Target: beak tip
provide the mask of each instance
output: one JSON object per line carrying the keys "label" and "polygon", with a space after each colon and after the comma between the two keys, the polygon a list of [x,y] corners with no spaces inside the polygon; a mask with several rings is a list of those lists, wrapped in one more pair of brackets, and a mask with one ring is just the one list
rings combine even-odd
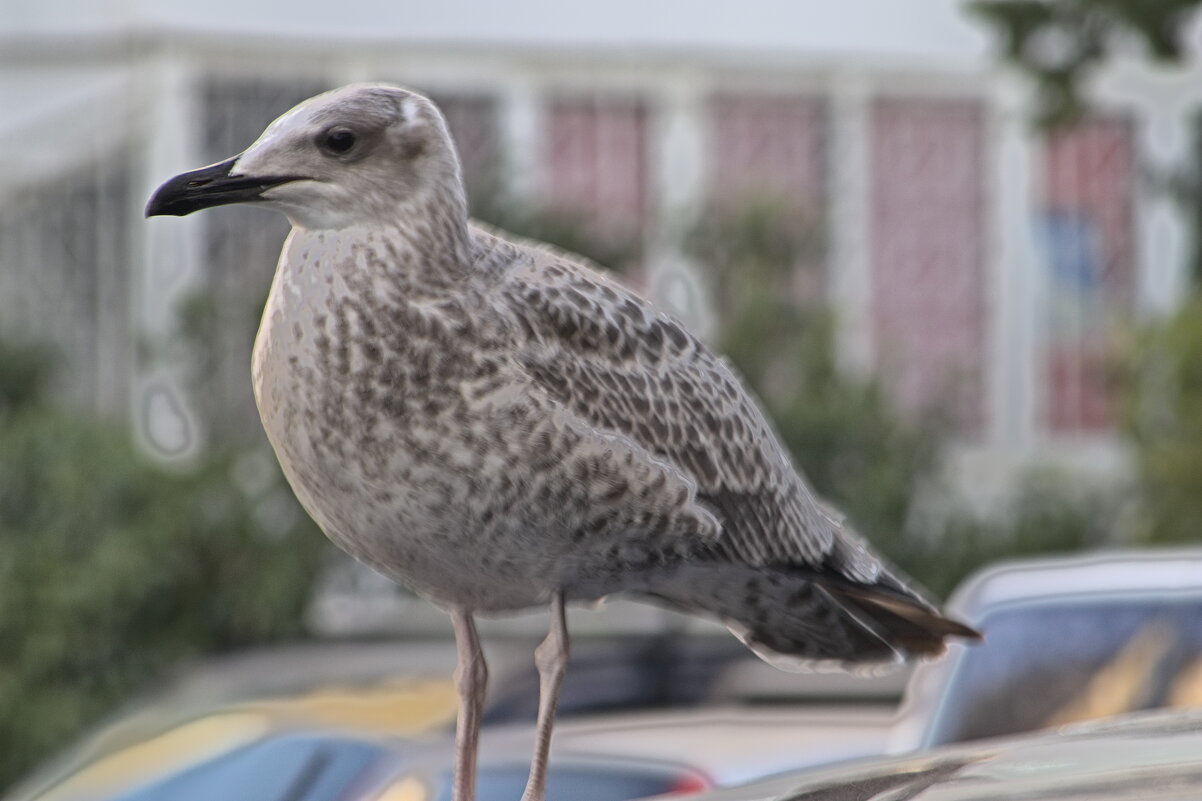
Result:
{"label": "beak tip", "polygon": [[144,208],[143,213],[145,218],[160,216],[181,216],[188,211],[181,209],[181,196],[177,185],[178,177],[170,180],[158,188],[152,195]]}
{"label": "beak tip", "polygon": [[295,180],[306,180],[299,176],[291,175],[259,177],[229,174],[238,157],[226,161],[175,176],[160,186],[152,195],[144,209],[144,217],[163,216],[185,216],[199,210],[227,204],[252,202],[262,200],[262,193],[275,186]]}
{"label": "beak tip", "polygon": [[230,202],[235,202],[241,198],[211,192],[220,187],[222,181],[227,181],[235,158],[175,176],[167,180],[154,191],[143,210],[144,217],[167,216],[181,217],[203,208]]}
{"label": "beak tip", "polygon": [[147,203],[143,211],[145,219],[158,216],[183,216],[180,212],[171,210],[171,203],[161,198],[161,192],[156,192]]}

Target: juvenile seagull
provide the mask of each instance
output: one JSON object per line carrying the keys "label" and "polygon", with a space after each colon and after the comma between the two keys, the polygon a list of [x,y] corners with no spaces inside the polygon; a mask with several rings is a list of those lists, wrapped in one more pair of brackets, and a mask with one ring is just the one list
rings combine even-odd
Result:
{"label": "juvenile seagull", "polygon": [[821,506],[800,477],[757,404],[730,368],[677,322],[571,255],[506,238],[469,221],[458,159],[441,113],[427,98],[399,87],[352,85],[309,99],[278,119],[241,156],[167,180],[149,200],[146,215],[180,215],[222,204],[251,202],[283,212],[294,226],[282,252],[255,345],[252,378],[262,421],[288,480],[304,507],[338,546],[450,612],[459,652],[455,801],[474,799],[475,753],[487,675],[472,616],[551,606],[551,631],[535,653],[541,686],[535,749],[524,801],[542,801],[551,731],[568,652],[563,604],[625,593],[722,620],[756,653],[783,666],[824,668],[880,664],[942,653],[946,636],[976,637],[971,629],[943,617]]}

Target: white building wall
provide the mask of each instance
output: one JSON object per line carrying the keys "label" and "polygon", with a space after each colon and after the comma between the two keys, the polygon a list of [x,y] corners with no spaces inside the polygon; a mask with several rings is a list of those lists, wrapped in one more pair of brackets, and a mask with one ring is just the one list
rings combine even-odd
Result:
{"label": "white building wall", "polygon": [[[269,23],[253,6],[230,18],[237,31],[219,33],[195,21],[195,4],[131,5],[129,24],[92,24],[85,13],[76,21],[92,39],[24,52],[25,64],[17,70],[12,53],[0,59],[0,97],[17,98],[23,71],[34,61],[55,72],[62,85],[84,85],[101,71],[139,76],[130,84],[138,113],[95,128],[119,132],[143,148],[139,176],[144,195],[163,177],[199,164],[196,76],[209,72],[317,76],[331,84],[379,78],[402,79],[431,87],[492,92],[497,97],[506,183],[515,198],[537,198],[546,183],[543,160],[546,100],[550,93],[605,89],[639,93],[650,106],[652,211],[664,231],[676,232],[705,201],[705,103],[714,90],[804,88],[829,100],[832,187],[829,297],[839,312],[840,361],[849,369],[866,374],[874,368],[868,179],[868,114],[873,97],[893,93],[977,96],[988,107],[991,256],[988,265],[987,427],[982,440],[958,447],[952,469],[958,483],[991,492],[1032,461],[1057,461],[1115,473],[1123,463],[1115,442],[1104,436],[1070,442],[1052,440],[1039,428],[1042,259],[1031,231],[1039,143],[1026,124],[1029,96],[1014,78],[992,70],[983,44],[944,3],[921,43],[905,34],[914,12],[904,12],[889,41],[852,40],[843,28],[851,9],[841,10],[838,25],[822,13],[806,32],[742,27],[719,13],[702,22],[690,15],[684,30],[654,41],[607,28],[589,31],[590,41],[577,47],[554,19],[529,35],[542,44],[517,47],[513,21],[485,32],[491,13],[466,15],[456,3],[439,4],[447,24],[468,21],[462,41],[435,43],[438,26],[424,17],[417,31],[387,15],[404,14],[405,3],[371,5],[387,22],[371,34],[339,29],[328,37],[260,42],[252,37]],[[1166,83],[1163,77],[1124,64],[1102,75],[1097,86],[1102,102],[1138,115],[1141,156],[1162,166],[1178,163],[1191,145],[1192,110],[1202,103],[1202,76],[1194,73]],[[159,220],[148,226],[132,208],[130,226],[139,242],[134,326],[150,339],[169,335],[174,305],[203,275],[198,242],[203,220]],[[1181,211],[1163,196],[1148,189],[1139,201],[1139,309],[1156,314],[1171,309],[1182,294],[1189,247]],[[167,364],[155,363],[135,377],[133,420],[156,452],[185,455],[203,439],[181,389],[182,377]],[[706,329],[705,287],[671,235],[649,243],[649,289],[698,328]],[[0,26],[0,37],[62,34],[49,3],[19,4],[18,24]],[[72,100],[74,109],[113,95],[112,85]],[[0,167],[37,178],[38,158]],[[897,3],[859,1],[878,14],[897,16]],[[163,26],[161,37],[138,36],[147,18]],[[527,0],[512,13],[543,7]],[[783,3],[764,6],[784,15]]]}
{"label": "white building wall", "polygon": [[650,140],[651,190],[654,234],[647,251],[647,288],[650,295],[663,307],[680,318],[703,338],[714,333],[714,320],[710,312],[708,290],[701,272],[681,246],[690,224],[702,212],[709,188],[705,162],[706,144],[705,136],[707,89],[706,81],[689,69],[676,71],[651,93]]}
{"label": "white building wall", "polygon": [[[139,337],[162,346],[178,334],[178,310],[181,302],[202,283],[201,245],[204,222],[200,217],[165,218],[149,226],[131,209],[133,241],[141,245],[140,257],[131,264],[133,327]],[[147,199],[165,177],[200,166],[201,151],[198,133],[202,124],[196,73],[191,62],[160,54],[141,63],[133,89],[143,110],[140,124],[151,134],[142,138],[136,195]],[[136,366],[131,376],[133,386],[131,420],[141,443],[153,454],[170,459],[185,459],[194,455],[201,446],[202,432],[189,398],[187,366],[178,359],[178,354],[151,351]]]}
{"label": "white building wall", "polygon": [[831,202],[830,239],[832,249],[828,263],[829,304],[837,311],[836,323],[840,362],[845,369],[860,375],[869,375],[874,368],[876,356],[873,329],[871,256],[869,214],[870,190],[869,138],[871,86],[868,76],[859,71],[848,68],[835,71],[830,82],[830,152],[831,184],[835,189]]}
{"label": "white building wall", "polygon": [[1194,159],[1191,149],[1198,145],[1198,116],[1202,109],[1202,64],[1176,69],[1157,68],[1121,60],[1099,75],[1092,88],[1096,101],[1104,107],[1132,113],[1138,121],[1137,135],[1140,164],[1150,178],[1140,185],[1136,206],[1140,271],[1137,286],[1138,309],[1142,314],[1157,315],[1173,310],[1188,288],[1187,270],[1193,244],[1189,238],[1190,227],[1179,204],[1165,190],[1163,179]]}

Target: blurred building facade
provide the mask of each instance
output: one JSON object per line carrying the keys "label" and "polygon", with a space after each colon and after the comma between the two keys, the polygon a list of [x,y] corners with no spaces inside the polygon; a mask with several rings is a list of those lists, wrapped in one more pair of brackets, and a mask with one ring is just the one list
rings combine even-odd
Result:
{"label": "blurred building facade", "polygon": [[[1101,111],[1085,124],[1047,137],[1030,129],[1027,89],[996,66],[982,32],[952,0],[916,5],[874,0],[837,4],[757,2],[700,14],[692,4],[620,2],[606,9],[560,9],[532,0],[510,4],[346,2],[335,8],[298,1],[285,21],[252,4],[133,3],[106,10],[80,0],[7,0],[13,16],[0,24],[0,334],[49,340],[69,358],[61,392],[83,408],[131,419],[150,448],[172,457],[203,446],[207,426],[257,431],[247,369],[251,340],[287,222],[259,209],[220,210],[191,219],[142,221],[141,208],[153,187],[171,174],[238,153],[274,116],[322,89],[358,80],[398,81],[432,94],[448,115],[474,196],[573,212],[600,236],[636,243],[641,286],[702,332],[712,328],[704,273],[680,243],[706,209],[755,195],[777,198],[822,227],[822,272],[811,282],[837,313],[840,357],[847,370],[878,374],[902,407],[952,406],[960,426],[953,473],[969,494],[995,491],[1022,467],[1046,460],[1110,474],[1123,468],[1105,376],[1105,351],[1131,320],[1172,308],[1183,290],[1188,228],[1169,198],[1139,179],[1142,164],[1171,164],[1190,147],[1202,81],[1156,75],[1137,65],[1112,65],[1096,82]],[[182,328],[211,345],[209,362],[182,363],[176,349]]]}

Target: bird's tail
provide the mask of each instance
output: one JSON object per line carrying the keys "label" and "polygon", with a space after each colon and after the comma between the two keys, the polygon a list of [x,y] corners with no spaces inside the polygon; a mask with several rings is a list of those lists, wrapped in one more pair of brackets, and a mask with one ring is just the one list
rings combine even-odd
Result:
{"label": "bird's tail", "polygon": [[981,635],[970,627],[946,617],[915,592],[883,572],[878,583],[868,584],[798,566],[759,566],[701,562],[680,566],[667,581],[658,579],[649,594],[662,602],[689,612],[718,618],[765,661],[787,670],[851,670],[866,672],[888,668],[911,658],[937,656],[945,651],[947,637],[979,639]]}

